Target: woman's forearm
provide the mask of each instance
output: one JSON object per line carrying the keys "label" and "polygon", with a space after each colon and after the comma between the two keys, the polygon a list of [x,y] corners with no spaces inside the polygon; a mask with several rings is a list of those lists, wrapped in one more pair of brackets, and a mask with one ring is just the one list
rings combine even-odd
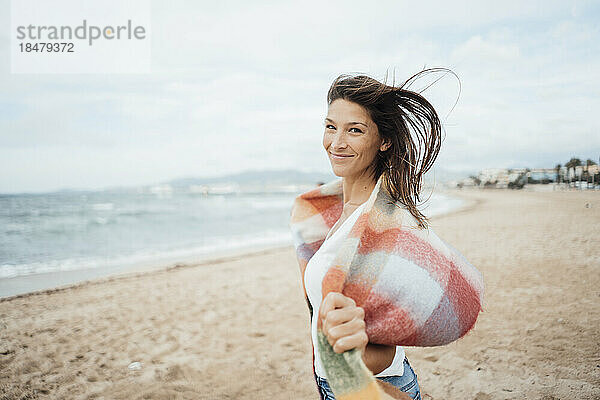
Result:
{"label": "woman's forearm", "polygon": [[374,375],[381,372],[391,365],[395,355],[396,347],[371,343],[369,342],[366,347],[362,357],[365,364],[372,372]]}

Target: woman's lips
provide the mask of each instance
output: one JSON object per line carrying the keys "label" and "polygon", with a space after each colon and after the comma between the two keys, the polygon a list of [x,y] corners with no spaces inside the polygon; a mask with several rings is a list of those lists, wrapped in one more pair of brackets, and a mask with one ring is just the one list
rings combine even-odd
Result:
{"label": "woman's lips", "polygon": [[333,153],[330,153],[332,158],[337,160],[341,160],[353,157],[353,155],[337,155]]}

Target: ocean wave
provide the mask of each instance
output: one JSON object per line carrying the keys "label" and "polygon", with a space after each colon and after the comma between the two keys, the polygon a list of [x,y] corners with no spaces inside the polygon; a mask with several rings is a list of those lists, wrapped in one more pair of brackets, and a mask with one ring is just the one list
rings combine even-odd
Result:
{"label": "ocean wave", "polygon": [[73,258],[58,260],[50,260],[37,262],[16,264],[5,263],[0,265],[0,279],[51,272],[79,270],[94,268],[111,268],[120,267],[124,268],[135,265],[163,263],[167,265],[178,262],[200,259],[217,255],[222,255],[228,251],[232,252],[249,248],[259,248],[263,249],[281,246],[292,243],[290,231],[267,230],[258,234],[248,235],[232,235],[225,237],[215,238],[209,243],[188,247],[159,250],[155,249],[147,249],[138,251],[133,254],[102,257],[78,258]]}

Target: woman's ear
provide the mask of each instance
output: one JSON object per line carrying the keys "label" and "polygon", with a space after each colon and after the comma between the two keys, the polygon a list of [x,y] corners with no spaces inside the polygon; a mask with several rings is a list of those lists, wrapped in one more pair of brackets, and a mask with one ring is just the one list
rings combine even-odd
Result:
{"label": "woman's ear", "polygon": [[380,151],[386,151],[390,146],[391,148],[391,143],[388,139],[384,139],[381,145],[380,146]]}

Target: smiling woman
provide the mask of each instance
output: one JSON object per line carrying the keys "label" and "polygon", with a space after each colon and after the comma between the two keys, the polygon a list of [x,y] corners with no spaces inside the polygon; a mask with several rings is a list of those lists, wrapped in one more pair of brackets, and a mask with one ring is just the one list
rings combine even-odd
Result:
{"label": "smiling woman", "polygon": [[311,334],[313,346],[313,369],[321,399],[347,400],[352,399],[376,400],[384,398],[421,399],[419,384],[402,346],[438,346],[459,339],[473,327],[481,308],[483,289],[483,277],[458,251],[444,242],[428,227],[427,218],[417,208],[423,175],[433,166],[441,145],[441,124],[434,108],[423,96],[404,87],[417,77],[436,70],[425,70],[409,79],[400,87],[389,86],[367,76],[339,75],[328,91],[328,113],[324,120],[323,146],[328,155],[334,174],[341,178],[299,195],[295,200],[290,223],[299,262],[303,286],[311,317]]}
{"label": "smiling woman", "polygon": [[[417,209],[423,176],[433,165],[441,148],[441,123],[433,106],[421,94],[404,89],[424,74],[451,71],[441,68],[433,68],[421,71],[408,79],[399,87],[389,86],[365,75],[353,76],[342,74],[332,83],[328,93],[328,114],[325,119],[325,130],[323,138],[323,144],[332,162],[332,170],[337,176],[350,177],[349,181],[368,177],[372,187],[377,179],[383,175],[384,183],[393,198],[406,206],[422,227],[426,228],[428,218]],[[343,159],[339,156],[349,156],[349,159]],[[334,160],[345,162],[335,164]]]}
{"label": "smiling woman", "polygon": [[380,140],[378,132],[377,125],[373,122],[365,108],[354,102],[340,98],[335,100],[330,104],[325,122],[325,132],[323,138],[323,144],[331,159],[333,171],[336,175],[352,178],[366,171],[378,152],[387,150],[390,145],[389,140],[379,145]]}

